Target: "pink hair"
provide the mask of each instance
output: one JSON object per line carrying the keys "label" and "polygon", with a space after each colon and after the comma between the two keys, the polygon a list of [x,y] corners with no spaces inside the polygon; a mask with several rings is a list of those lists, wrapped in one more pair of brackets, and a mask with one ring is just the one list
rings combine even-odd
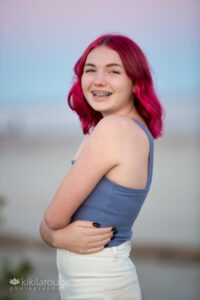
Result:
{"label": "pink hair", "polygon": [[121,59],[128,77],[133,81],[135,87],[134,98],[135,107],[137,111],[145,121],[154,138],[156,138],[162,135],[163,125],[162,118],[163,114],[163,110],[159,100],[154,90],[152,77],[151,75],[149,66],[146,58],[139,46],[133,41],[127,37],[120,35],[107,34],[101,36],[91,43],[76,63],[74,68],[75,76],[75,81],[68,95],[68,103],[71,109],[75,111],[79,116],[84,134],[89,133],[90,129],[96,125],[103,116],[100,112],[98,112],[91,108],[84,97],[81,85],[81,79],[83,72],[85,62],[88,55],[93,49],[101,45],[105,45],[116,51],[119,55]]}

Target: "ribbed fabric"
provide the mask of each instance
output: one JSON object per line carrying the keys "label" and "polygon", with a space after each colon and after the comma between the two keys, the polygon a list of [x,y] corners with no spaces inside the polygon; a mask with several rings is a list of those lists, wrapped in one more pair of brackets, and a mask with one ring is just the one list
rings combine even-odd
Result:
{"label": "ribbed fabric", "polygon": [[[124,242],[131,239],[132,233],[132,227],[138,215],[150,188],[152,178],[153,168],[154,139],[147,127],[145,126],[139,121],[133,118],[133,119],[145,132],[149,138],[150,146],[148,174],[146,186],[144,189],[138,189],[126,187],[112,181],[105,176],[101,179],[90,194],[85,200],[72,217],[72,221],[79,220],[86,220],[99,223],[103,227],[112,226],[119,230],[114,239],[109,242],[108,247],[111,247],[119,245]],[[72,159],[72,163],[76,162]]]}

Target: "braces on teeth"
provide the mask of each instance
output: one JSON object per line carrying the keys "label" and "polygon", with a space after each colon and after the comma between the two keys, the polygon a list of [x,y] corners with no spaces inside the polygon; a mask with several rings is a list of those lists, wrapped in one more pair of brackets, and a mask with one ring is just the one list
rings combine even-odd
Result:
{"label": "braces on teeth", "polygon": [[109,92],[99,92],[101,91],[98,92],[92,91],[93,96],[109,96],[113,93]]}

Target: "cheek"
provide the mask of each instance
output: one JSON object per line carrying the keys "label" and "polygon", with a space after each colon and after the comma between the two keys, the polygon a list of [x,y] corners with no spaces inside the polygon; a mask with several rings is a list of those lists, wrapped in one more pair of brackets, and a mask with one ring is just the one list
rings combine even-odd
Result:
{"label": "cheek", "polygon": [[83,94],[87,102],[88,102],[88,94],[89,96],[88,87],[89,87],[88,80],[86,80],[84,76],[83,76],[81,80],[81,86]]}
{"label": "cheek", "polygon": [[124,86],[120,86],[120,88],[119,92],[122,98],[121,99],[130,101],[129,100],[131,96],[132,98],[133,93],[133,89],[132,86],[128,85],[122,85]]}
{"label": "cheek", "polygon": [[83,76],[81,79],[81,85],[83,92],[85,88],[85,81]]}
{"label": "cheek", "polygon": [[91,84],[91,80],[92,82],[91,77],[90,79],[87,75],[87,77],[83,75],[81,81],[81,85],[83,90],[86,90]]}
{"label": "cheek", "polygon": [[133,93],[133,86],[132,82],[128,81],[124,81],[123,83],[122,81],[121,87],[121,91],[129,95]]}

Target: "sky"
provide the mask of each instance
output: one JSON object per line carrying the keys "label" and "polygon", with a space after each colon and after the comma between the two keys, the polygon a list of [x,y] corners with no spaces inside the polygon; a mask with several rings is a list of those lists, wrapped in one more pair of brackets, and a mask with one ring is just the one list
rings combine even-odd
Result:
{"label": "sky", "polygon": [[100,35],[108,32],[125,34],[138,43],[148,58],[152,71],[156,91],[165,105],[172,105],[173,101],[188,101],[199,101],[200,91],[200,18],[200,4],[198,0],[170,0],[166,1],[152,0],[142,0],[138,1],[128,0],[86,0],[82,1],[76,0],[0,0],[0,108],[24,105],[31,106],[43,104],[62,106],[66,101],[66,97],[72,82],[74,64],[90,42]]}

